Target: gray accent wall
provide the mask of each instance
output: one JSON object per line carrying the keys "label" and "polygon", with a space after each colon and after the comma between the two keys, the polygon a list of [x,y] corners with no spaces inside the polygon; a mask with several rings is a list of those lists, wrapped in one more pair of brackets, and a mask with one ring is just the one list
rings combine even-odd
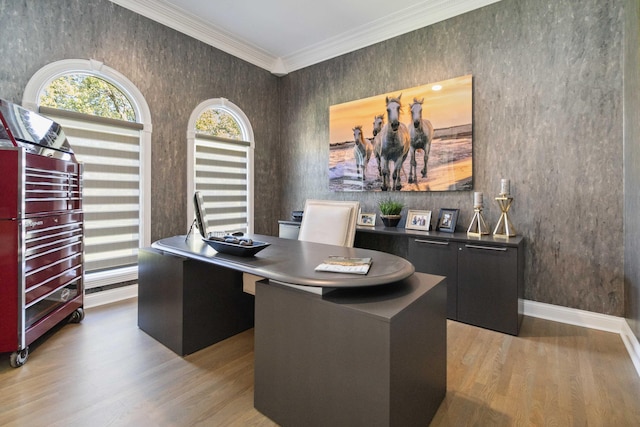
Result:
{"label": "gray accent wall", "polygon": [[[485,217],[493,228],[501,212],[493,199],[499,191],[501,178],[509,178],[515,200],[511,212],[512,223],[526,239],[525,299],[619,316],[624,314],[623,245],[623,85],[623,2],[614,0],[503,0],[498,3],[289,74],[282,79],[281,100],[283,126],[282,143],[284,193],[281,216],[286,218],[291,210],[303,208],[305,198],[359,199],[366,211],[376,212],[381,193],[333,193],[328,190],[329,109],[331,105],[464,75],[473,74],[474,190],[485,193]],[[440,208],[460,208],[459,228],[466,231],[473,214],[473,192],[444,192],[440,193],[395,193],[410,209],[431,209],[435,216]]]}
{"label": "gray accent wall", "polygon": [[[240,107],[250,119],[255,134],[256,194],[255,231],[266,234],[277,234],[277,219],[288,219],[292,210],[302,209],[305,198],[360,199],[364,210],[375,212],[382,193],[333,193],[328,190],[329,106],[336,104],[472,73],[474,81],[474,190],[485,193],[485,218],[495,227],[500,211],[492,198],[498,193],[501,178],[509,178],[515,199],[510,215],[515,226],[526,239],[525,295],[526,299],[619,316],[626,315],[637,336],[640,272],[637,261],[640,232],[638,187],[640,183],[638,136],[638,94],[637,6],[636,0],[504,0],[483,8],[280,77],[104,0],[0,0],[0,97],[20,104],[26,83],[34,73],[50,62],[71,58],[99,60],[126,76],[141,90],[152,112],[152,240],[186,232],[186,127],[190,113],[204,99],[224,97]],[[461,208],[459,226],[464,231],[472,217],[473,192],[397,193],[410,209],[431,209],[435,216],[440,208]],[[625,7],[635,12],[635,19],[625,15]]]}
{"label": "gray accent wall", "polygon": [[151,240],[186,232],[187,123],[195,106],[208,99],[223,97],[241,108],[250,120],[255,136],[256,192],[255,231],[267,234],[277,234],[277,218],[280,210],[279,145],[278,78],[262,69],[105,0],[0,0],[0,58],[0,96],[20,105],[26,84],[33,74],[47,64],[64,59],[95,59],[116,70],[133,82],[146,99],[152,114],[152,209]]}
{"label": "gray accent wall", "polygon": [[624,178],[625,222],[624,237],[625,255],[624,259],[625,273],[625,316],[635,336],[640,340],[640,0],[626,0],[625,22],[624,99]]}

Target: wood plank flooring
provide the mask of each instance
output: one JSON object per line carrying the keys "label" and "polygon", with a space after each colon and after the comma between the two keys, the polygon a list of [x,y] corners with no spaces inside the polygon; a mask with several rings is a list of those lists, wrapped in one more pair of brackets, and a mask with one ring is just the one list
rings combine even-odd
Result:
{"label": "wood plank flooring", "polygon": [[[253,329],[182,359],[138,329],[136,299],[86,310],[83,323],[65,325],[34,345],[28,362],[21,368],[9,368],[9,354],[0,356],[0,426],[274,426],[272,422],[253,408]],[[514,337],[455,322],[448,321],[448,392],[431,426],[640,426],[640,380],[618,335],[532,318],[525,318],[520,337]]]}

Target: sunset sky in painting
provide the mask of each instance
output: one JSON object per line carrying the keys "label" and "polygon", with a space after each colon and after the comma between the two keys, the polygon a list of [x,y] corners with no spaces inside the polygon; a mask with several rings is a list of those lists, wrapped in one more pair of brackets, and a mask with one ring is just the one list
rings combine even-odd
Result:
{"label": "sunset sky in painting", "polygon": [[[385,97],[396,97],[401,93],[402,110],[401,121],[406,124],[411,120],[409,107],[415,97],[419,100],[424,98],[423,107],[423,118],[430,120],[435,129],[444,128],[472,123],[472,74],[460,77],[410,88],[336,105],[330,106],[330,143],[335,143],[353,140],[353,127],[363,125],[363,133],[366,138],[372,138],[372,132],[374,115],[385,114],[385,124],[387,122]],[[441,85],[442,89],[438,91],[431,90],[434,85]]]}

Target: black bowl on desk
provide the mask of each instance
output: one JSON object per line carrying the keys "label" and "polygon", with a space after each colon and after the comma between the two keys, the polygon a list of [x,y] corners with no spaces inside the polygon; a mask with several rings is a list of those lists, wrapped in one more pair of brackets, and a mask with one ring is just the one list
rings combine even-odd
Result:
{"label": "black bowl on desk", "polygon": [[219,240],[209,239],[203,239],[206,243],[219,253],[227,254],[245,257],[253,256],[260,251],[270,245],[270,243],[255,241],[253,241],[251,245],[242,245],[238,243],[232,243]]}

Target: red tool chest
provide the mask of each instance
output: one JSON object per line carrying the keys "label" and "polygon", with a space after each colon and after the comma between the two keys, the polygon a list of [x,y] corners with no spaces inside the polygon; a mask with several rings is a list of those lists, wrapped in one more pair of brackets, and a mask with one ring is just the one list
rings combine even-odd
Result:
{"label": "red tool chest", "polygon": [[82,167],[77,161],[60,126],[49,119],[16,105],[0,99],[0,233],[0,352],[12,352],[10,360],[12,366],[17,367],[25,363],[28,356],[29,345],[61,321],[68,320],[79,322],[83,317],[83,239],[84,231],[82,205]]}

